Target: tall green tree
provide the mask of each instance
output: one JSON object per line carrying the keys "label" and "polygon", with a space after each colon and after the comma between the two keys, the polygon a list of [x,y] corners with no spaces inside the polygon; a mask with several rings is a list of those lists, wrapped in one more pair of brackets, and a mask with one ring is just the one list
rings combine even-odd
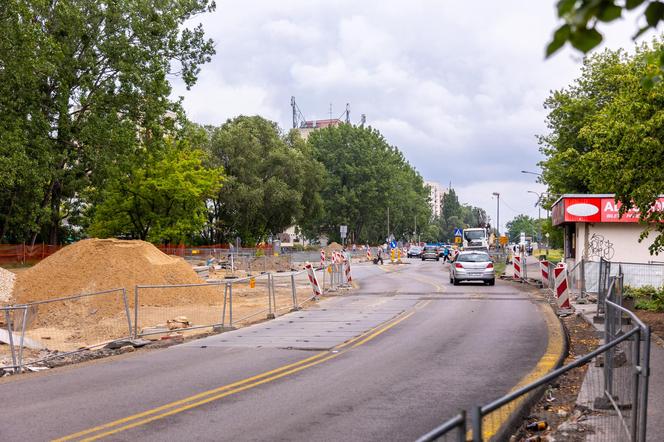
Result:
{"label": "tall green tree", "polygon": [[234,241],[236,236],[246,243],[254,243],[266,240],[271,235],[275,235],[294,224],[308,225],[308,220],[317,216],[323,206],[318,193],[325,172],[322,166],[312,156],[311,148],[295,133],[282,136],[276,123],[257,116],[240,116],[217,128],[209,128],[210,140],[208,144],[212,165],[223,167],[227,175],[225,185],[211,201],[207,234],[208,240],[212,242]]}
{"label": "tall green tree", "polygon": [[530,236],[535,240],[539,234],[539,230],[538,221],[527,215],[519,214],[506,224],[508,237],[511,242],[519,243],[519,241],[521,232],[524,232],[526,236]]}
{"label": "tall green tree", "polygon": [[664,249],[664,211],[652,207],[663,192],[664,172],[664,83],[660,82],[644,89],[640,83],[647,68],[647,59],[662,46],[658,43],[654,47],[643,46],[633,55],[628,55],[623,51],[608,51],[590,56],[586,61],[581,75],[569,88],[554,92],[547,102],[550,133],[541,138],[541,150],[546,158],[542,163],[544,181],[548,184],[550,193],[580,192],[613,193],[622,204],[622,214],[634,206],[640,210],[640,219],[644,224],[644,236],[653,231],[659,232],[650,249],[651,253],[658,253]]}
{"label": "tall green tree", "polygon": [[179,243],[199,234],[207,219],[207,201],[222,188],[223,168],[206,168],[204,164],[205,154],[202,149],[192,146],[186,139],[181,141],[167,140],[165,149],[155,150],[148,153],[144,163],[135,166],[114,177],[103,190],[100,204],[92,207],[92,223],[87,232],[92,236],[105,237],[126,237],[165,243]]}
{"label": "tall green tree", "polygon": [[[348,225],[350,239],[356,242],[384,242],[390,233],[398,239],[412,239],[417,224],[419,231],[432,219],[428,199],[428,189],[424,186],[422,178],[406,160],[398,148],[390,145],[378,131],[372,128],[342,124],[315,131],[309,135],[308,142],[313,146],[315,158],[324,165],[327,172],[321,194],[324,204],[324,211],[317,221],[319,231],[327,234],[334,240],[339,240],[339,225]],[[389,234],[388,229],[388,210],[389,214]]]}
{"label": "tall green tree", "polygon": [[53,244],[58,242],[63,220],[81,208],[81,192],[91,187],[100,188],[112,174],[135,163],[134,156],[161,145],[165,134],[174,129],[173,111],[179,111],[179,105],[168,100],[171,90],[168,78],[178,74],[188,87],[194,84],[201,65],[209,60],[214,51],[211,40],[205,39],[201,26],[190,29],[183,24],[195,15],[215,8],[209,0],[61,0],[57,1],[4,0],[0,9],[0,153],[3,172],[0,188],[0,240],[35,240],[39,237]]}

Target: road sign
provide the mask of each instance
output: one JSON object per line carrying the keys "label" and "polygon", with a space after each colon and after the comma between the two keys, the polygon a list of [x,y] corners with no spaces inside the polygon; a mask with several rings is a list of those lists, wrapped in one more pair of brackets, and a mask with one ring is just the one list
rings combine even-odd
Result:
{"label": "road sign", "polygon": [[499,237],[499,241],[501,245],[507,245],[508,241],[508,237],[504,235],[503,235]]}
{"label": "road sign", "polygon": [[343,239],[344,238],[347,236],[347,225],[341,225],[340,228],[340,235]]}
{"label": "road sign", "polygon": [[394,240],[393,239],[390,243],[390,248],[394,249],[397,248],[397,242]]}
{"label": "road sign", "polygon": [[454,236],[457,237],[462,237],[462,229],[460,228],[455,228],[454,231]]}
{"label": "road sign", "polygon": [[460,236],[456,236],[455,239],[455,243],[461,243],[462,241],[461,237]]}

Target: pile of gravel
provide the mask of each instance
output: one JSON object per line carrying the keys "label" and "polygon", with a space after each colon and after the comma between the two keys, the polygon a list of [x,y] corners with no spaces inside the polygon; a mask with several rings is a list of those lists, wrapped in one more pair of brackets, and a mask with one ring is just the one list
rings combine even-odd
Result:
{"label": "pile of gravel", "polygon": [[8,302],[11,297],[16,278],[16,275],[12,272],[1,267],[0,268],[0,304]]}

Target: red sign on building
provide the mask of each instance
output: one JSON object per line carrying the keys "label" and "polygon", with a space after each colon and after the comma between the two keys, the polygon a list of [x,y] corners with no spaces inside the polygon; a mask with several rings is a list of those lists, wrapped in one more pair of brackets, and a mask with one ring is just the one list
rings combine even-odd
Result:
{"label": "red sign on building", "polygon": [[[583,222],[592,223],[634,223],[639,222],[640,211],[634,207],[620,217],[619,211],[622,203],[616,203],[612,197],[598,196],[590,195],[586,197],[567,197],[563,196],[552,208],[552,221],[553,225],[559,225],[565,223]],[[656,211],[664,211],[664,197],[660,197],[656,202],[652,209]]]}

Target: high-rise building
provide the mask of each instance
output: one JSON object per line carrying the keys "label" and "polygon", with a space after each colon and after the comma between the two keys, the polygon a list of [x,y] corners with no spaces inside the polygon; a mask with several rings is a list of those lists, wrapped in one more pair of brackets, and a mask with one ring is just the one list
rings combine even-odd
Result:
{"label": "high-rise building", "polygon": [[432,211],[432,215],[435,217],[440,217],[442,209],[443,201],[443,195],[447,193],[448,189],[444,187],[439,183],[434,181],[424,181],[425,186],[429,187],[430,195],[430,203]]}

